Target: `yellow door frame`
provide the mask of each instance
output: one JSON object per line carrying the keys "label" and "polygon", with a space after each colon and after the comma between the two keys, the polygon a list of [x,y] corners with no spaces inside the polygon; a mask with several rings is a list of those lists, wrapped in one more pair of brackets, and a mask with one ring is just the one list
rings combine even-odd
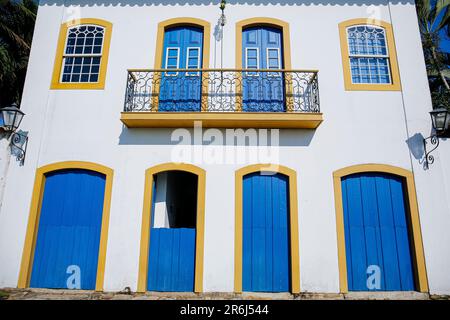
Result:
{"label": "yellow door frame", "polygon": [[333,174],[334,193],[335,199],[336,220],[338,251],[339,279],[341,293],[348,293],[347,267],[346,258],[345,235],[344,219],[341,182],[342,178],[352,174],[368,172],[375,172],[386,173],[398,176],[404,179],[407,194],[405,194],[407,207],[407,213],[410,223],[410,236],[413,245],[412,252],[414,262],[415,280],[417,288],[420,292],[429,292],[428,284],[421,232],[419,213],[418,209],[415,185],[413,173],[405,169],[389,165],[379,164],[361,164],[347,167],[336,171]]}
{"label": "yellow door frame", "polygon": [[148,265],[150,242],[152,199],[154,175],[164,172],[171,171],[182,171],[194,174],[198,177],[197,196],[197,211],[196,234],[195,280],[194,291],[199,292],[203,291],[204,231],[206,172],[202,169],[191,164],[177,163],[165,163],[147,169],[145,175],[144,200],[143,207],[141,236],[138,281],[137,292],[145,292],[147,288]]}
{"label": "yellow door frame", "polygon": [[95,291],[103,291],[106,256],[109,223],[111,199],[113,174],[113,170],[105,166],[91,162],[77,161],[66,161],[51,164],[38,168],[36,172],[27,229],[18,281],[18,288],[27,288],[30,284],[31,274],[33,263],[38,230],[42,200],[45,188],[46,174],[57,171],[68,169],[78,169],[87,170],[100,173],[105,175],[105,188],[102,217],[100,239],[96,280]]}
{"label": "yellow door frame", "polygon": [[295,294],[300,292],[300,275],[299,252],[298,219],[298,204],[297,181],[297,174],[293,169],[277,164],[254,164],[238,169],[235,173],[235,262],[234,289],[235,293],[242,293],[242,270],[243,248],[243,179],[245,175],[256,172],[279,173],[288,177],[289,183],[289,202],[290,234],[291,282],[291,292]]}

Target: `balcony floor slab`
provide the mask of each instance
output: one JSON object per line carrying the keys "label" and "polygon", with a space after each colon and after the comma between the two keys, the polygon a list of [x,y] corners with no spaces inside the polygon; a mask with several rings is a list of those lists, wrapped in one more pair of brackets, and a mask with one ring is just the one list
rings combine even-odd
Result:
{"label": "balcony floor slab", "polygon": [[241,112],[121,112],[121,121],[129,128],[178,128],[183,127],[185,128],[194,127],[195,122],[201,122],[201,126],[206,128],[210,127],[219,128],[277,128],[316,129],[324,119],[322,113],[307,113],[289,112],[283,113],[279,112],[265,113]]}

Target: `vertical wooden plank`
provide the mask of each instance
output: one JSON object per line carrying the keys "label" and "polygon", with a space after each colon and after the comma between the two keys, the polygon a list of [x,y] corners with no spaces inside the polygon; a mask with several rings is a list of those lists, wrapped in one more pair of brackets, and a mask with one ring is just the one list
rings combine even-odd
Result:
{"label": "vertical wooden plank", "polygon": [[243,185],[243,195],[242,199],[243,203],[243,222],[242,255],[242,289],[245,291],[252,291],[252,243],[253,236],[252,232],[253,206],[252,197],[253,183],[253,179],[249,176],[245,176],[242,181]]}
{"label": "vertical wooden plank", "polygon": [[264,201],[261,200],[267,196],[262,177],[258,174],[253,177],[252,201],[253,205],[253,222],[252,257],[252,279],[253,291],[263,291],[265,286],[265,221],[263,213],[264,213]]}
{"label": "vertical wooden plank", "polygon": [[174,288],[174,291],[194,291],[195,263],[195,253],[196,249],[195,245],[196,231],[194,228],[180,228],[180,257],[179,262],[180,266],[179,270],[180,274],[180,285]]}
{"label": "vertical wooden plank", "polygon": [[397,251],[396,238],[394,226],[393,213],[389,180],[386,176],[379,175],[375,178],[378,201],[380,224],[383,248],[384,272],[386,283],[386,290],[392,291],[393,290],[401,290],[400,276],[397,255]]}
{"label": "vertical wooden plank", "polygon": [[353,290],[353,279],[352,258],[351,237],[349,217],[348,201],[347,188],[347,179],[341,179],[342,204],[343,214],[344,235],[345,241],[346,263],[347,275],[346,273],[347,281],[347,290]]}
{"label": "vertical wooden plank", "polygon": [[272,177],[274,189],[278,192],[272,196],[278,199],[278,205],[273,212],[275,224],[273,229],[274,235],[274,254],[273,258],[275,275],[274,276],[274,286],[273,291],[280,292],[285,292],[289,291],[290,278],[289,257],[289,246],[288,223],[288,181],[286,176],[279,174],[273,177]]}
{"label": "vertical wooden plank", "polygon": [[160,233],[160,237],[158,261],[158,290],[163,291],[170,291],[172,283],[171,264],[171,256],[173,244],[173,232],[169,229],[161,228]]}
{"label": "vertical wooden plank", "polygon": [[[79,202],[72,197],[67,198],[67,205],[68,209],[65,213],[63,219],[73,226],[67,229],[73,229],[73,227],[77,225],[75,237],[75,241],[83,241],[83,243],[79,250],[74,252],[71,260],[70,265],[75,265],[79,267],[81,272],[81,288],[89,287],[90,288],[95,288],[95,273],[93,274],[91,269],[93,266],[90,262],[95,239],[93,237],[94,231],[90,224],[94,224],[92,215],[90,217],[89,205],[87,201],[83,202]],[[89,177],[82,175],[77,175],[75,172],[71,174],[72,180],[70,193],[78,194],[80,198],[86,198],[93,194],[95,191],[94,181],[90,182],[88,181]],[[67,260],[66,269],[70,263]],[[98,251],[96,253],[98,256]]]}
{"label": "vertical wooden plank", "polygon": [[262,176],[263,180],[263,187],[267,194],[267,196],[260,201],[264,203],[264,214],[265,245],[265,282],[264,287],[269,291],[273,291],[274,285],[274,271],[273,250],[274,252],[273,243],[274,239],[273,234],[273,225],[274,211],[276,208],[273,201],[275,192],[272,179],[266,176]]}
{"label": "vertical wooden plank", "polygon": [[152,228],[150,235],[150,245],[149,252],[148,267],[147,286],[147,290],[152,291],[158,291],[158,275],[159,267],[158,263],[160,243],[160,228]]}
{"label": "vertical wooden plank", "polygon": [[408,224],[406,220],[406,210],[402,179],[393,177],[390,180],[391,195],[394,217],[395,232],[397,241],[399,272],[400,270],[401,290],[415,290],[412,262],[412,258],[410,249],[411,247],[408,235]]}
{"label": "vertical wooden plank", "polygon": [[[62,220],[57,218],[62,215],[64,198],[65,194],[63,192],[65,191],[60,184],[60,176],[53,175],[47,179],[46,183],[49,187],[49,192],[44,192],[44,197],[45,211],[42,211],[40,219],[39,226],[46,230],[47,236],[46,242],[43,248],[43,252],[35,252],[35,261],[41,259],[42,261],[43,267],[40,274],[32,273],[32,282],[36,287],[53,288],[57,285],[56,277],[58,276],[54,269],[56,261],[55,256],[57,253],[59,241],[59,227],[62,223]],[[40,227],[38,230],[38,242],[42,241],[39,232]]]}
{"label": "vertical wooden plank", "polygon": [[271,249],[267,256],[268,262],[270,269],[268,273],[270,273],[270,283],[268,280],[267,286],[268,290],[273,291],[279,290],[279,281],[283,275],[279,275],[284,271],[279,267],[280,261],[278,261],[278,254],[280,250],[279,246],[280,242],[278,237],[279,227],[279,212],[282,205],[280,202],[280,191],[278,179],[273,176],[267,176],[268,186],[270,192],[269,193],[266,201],[271,204],[270,209],[268,213],[271,222],[268,226],[268,234],[271,240]]}
{"label": "vertical wooden plank", "polygon": [[172,246],[170,254],[171,272],[171,283],[169,291],[178,291],[182,289],[183,285],[186,281],[181,272],[180,266],[182,268],[185,266],[180,265],[181,256],[186,246],[184,242],[181,246],[180,243],[183,229],[179,228],[175,228],[173,229],[166,229],[172,233]]}
{"label": "vertical wooden plank", "polygon": [[[378,210],[375,181],[371,175],[365,174],[360,176],[361,186],[362,207],[363,211],[366,249],[367,262],[366,263],[366,270],[371,266],[375,266],[381,269],[381,282],[379,288],[369,288],[366,286],[367,290],[384,290],[383,264],[382,255],[380,255],[382,244],[379,235]],[[366,278],[370,275],[366,273]]]}
{"label": "vertical wooden plank", "polygon": [[[103,219],[103,216],[99,215],[92,215],[93,219],[91,222],[92,233],[92,237],[95,239],[92,250],[93,254],[98,254],[100,251],[101,235]],[[97,196],[103,200],[97,202],[93,202],[92,207],[92,212],[103,212],[106,194],[106,180],[97,180],[98,184],[95,189],[98,194]],[[97,259],[91,259],[91,263],[90,270],[98,270],[98,265],[101,261],[100,254]],[[92,283],[97,291],[98,289],[97,284],[98,272],[94,272],[96,273],[92,273]]]}
{"label": "vertical wooden plank", "polygon": [[361,291],[367,290],[366,281],[366,275],[367,261],[365,243],[364,225],[360,182],[360,178],[347,179],[347,194],[348,202],[347,204],[348,208],[349,228],[351,236],[350,238],[352,271],[353,287],[349,287],[350,290]]}

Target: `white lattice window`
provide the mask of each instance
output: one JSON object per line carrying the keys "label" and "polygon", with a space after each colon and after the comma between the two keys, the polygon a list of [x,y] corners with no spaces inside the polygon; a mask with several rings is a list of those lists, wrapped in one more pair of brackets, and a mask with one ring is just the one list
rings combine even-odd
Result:
{"label": "white lattice window", "polygon": [[358,25],[347,28],[348,45],[352,83],[357,84],[391,84],[392,82],[390,69],[389,56],[385,28],[368,25]]}
{"label": "white lattice window", "polygon": [[68,30],[65,48],[63,56],[63,68],[61,74],[61,82],[66,83],[95,83],[99,81],[99,77],[105,31],[104,27],[93,25],[79,25]]}

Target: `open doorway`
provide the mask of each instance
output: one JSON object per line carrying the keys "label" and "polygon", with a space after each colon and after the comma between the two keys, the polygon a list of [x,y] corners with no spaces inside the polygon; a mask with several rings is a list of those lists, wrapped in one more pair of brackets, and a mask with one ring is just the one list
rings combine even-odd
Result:
{"label": "open doorway", "polygon": [[191,173],[182,171],[169,171],[156,174],[154,178],[155,184],[154,198],[153,223],[154,228],[195,228],[196,224],[197,198],[197,176]]}
{"label": "open doorway", "polygon": [[165,171],[154,175],[152,213],[152,223],[150,235],[150,244],[148,278],[148,291],[194,291],[195,271],[196,236],[198,176],[190,172],[178,171]]}

